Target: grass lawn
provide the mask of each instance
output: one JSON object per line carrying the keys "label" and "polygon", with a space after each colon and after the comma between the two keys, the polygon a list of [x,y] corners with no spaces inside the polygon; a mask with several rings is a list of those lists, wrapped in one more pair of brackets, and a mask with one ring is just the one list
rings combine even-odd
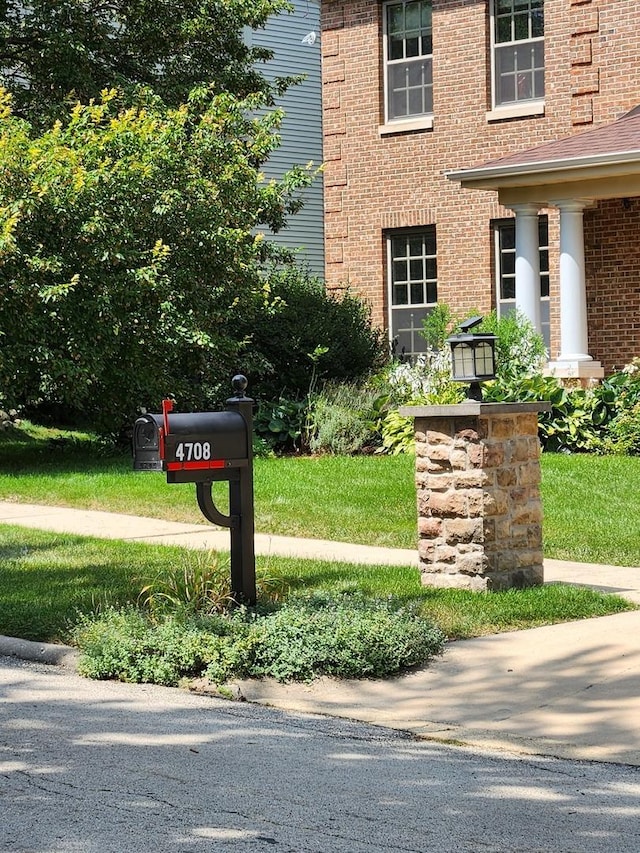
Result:
{"label": "grass lawn", "polygon": [[[416,539],[415,492],[413,482],[413,457],[305,457],[255,460],[256,530],[278,534],[330,539],[394,547],[414,547]],[[162,474],[133,474],[129,455],[100,453],[93,443],[35,428],[0,434],[0,500],[63,505],[106,510],[205,524],[196,505],[193,485],[168,486]],[[553,558],[620,565],[640,565],[640,458],[582,455],[543,454],[542,458],[545,556]],[[224,495],[226,486],[220,483],[220,496]]]}
{"label": "grass lawn", "polygon": [[[113,604],[135,603],[143,586],[154,577],[207,556],[175,548],[91,539],[0,525],[0,633],[38,640],[65,641],[79,614]],[[412,457],[389,457],[257,459],[254,467],[258,531],[403,547],[414,547],[416,523]],[[0,434],[0,500],[75,506],[201,523],[192,486],[168,486],[162,474],[133,474],[127,453],[107,453],[85,436],[60,434],[30,426],[23,430]],[[270,557],[258,559],[258,577],[274,578],[277,588],[340,591],[360,590],[367,595],[420,600],[424,609],[450,638],[462,638],[617,612],[630,606],[622,599],[560,584],[490,595],[422,588],[415,568],[368,567]],[[545,543],[547,556],[640,565],[640,497],[636,485],[640,478],[640,459],[567,456],[543,457],[543,495],[545,507]]]}
{"label": "grass lawn", "polygon": [[[160,574],[166,574],[178,567],[181,571],[192,561],[216,559],[214,555],[174,548],[50,533],[0,524],[0,634],[41,641],[68,641],[70,632],[80,613],[89,613],[109,605],[136,604],[143,586]],[[301,588],[308,590],[321,589],[335,592],[360,591],[369,596],[386,598],[392,594],[401,601],[420,600],[424,613],[430,616],[450,638],[461,638],[619,612],[632,606],[614,595],[605,596],[587,589],[560,585],[482,595],[456,590],[434,590],[421,587],[418,571],[412,568],[360,566],[270,557],[258,559],[258,581],[265,577],[271,587],[284,592]],[[227,556],[219,555],[223,569]]]}

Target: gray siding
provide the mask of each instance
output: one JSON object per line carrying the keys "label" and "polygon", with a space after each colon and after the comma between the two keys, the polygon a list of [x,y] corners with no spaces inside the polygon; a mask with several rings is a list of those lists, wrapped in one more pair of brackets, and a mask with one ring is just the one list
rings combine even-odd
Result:
{"label": "gray siding", "polygon": [[[280,133],[282,141],[280,148],[274,152],[264,170],[268,177],[278,178],[296,163],[303,166],[312,161],[317,169],[322,163],[321,59],[320,42],[320,5],[318,0],[293,0],[294,11],[290,14],[284,14],[271,18],[264,30],[254,31],[251,35],[251,43],[274,50],[274,56],[264,69],[268,77],[296,75],[307,75],[303,82],[290,88],[277,103],[286,112]],[[299,258],[314,274],[324,277],[323,202],[322,175],[304,193],[304,208],[289,220],[289,226],[271,239],[290,248],[300,248]],[[317,36],[314,44],[304,44],[302,40],[312,32]]]}

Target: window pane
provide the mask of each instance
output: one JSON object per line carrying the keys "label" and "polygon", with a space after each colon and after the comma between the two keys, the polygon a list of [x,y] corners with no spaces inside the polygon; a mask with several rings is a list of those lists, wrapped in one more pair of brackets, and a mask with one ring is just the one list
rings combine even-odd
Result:
{"label": "window pane", "polygon": [[435,258],[426,258],[426,279],[436,279],[437,275],[437,264]]}
{"label": "window pane", "polygon": [[511,32],[511,19],[507,17],[500,17],[497,19],[496,36],[496,41],[499,43],[512,41]]}
{"label": "window pane", "polygon": [[515,248],[515,223],[511,223],[500,227],[500,244],[501,250],[509,249],[514,250]]}
{"label": "window pane", "polygon": [[408,305],[408,290],[407,285],[394,285],[393,288],[393,297],[392,295],[394,305]]}
{"label": "window pane", "polygon": [[415,62],[407,65],[407,85],[410,87],[421,87],[423,82],[423,64],[420,62]]}
{"label": "window pane", "polygon": [[424,273],[423,262],[422,258],[419,259],[411,260],[410,265],[410,280],[414,282],[417,281],[422,281],[424,278]]}
{"label": "window pane", "polygon": [[419,36],[415,33],[408,33],[405,42],[405,54],[407,58],[419,56],[420,44]]}
{"label": "window pane", "polygon": [[549,254],[548,249],[542,249],[541,247],[539,255],[539,264],[541,273],[548,273],[549,269]]}
{"label": "window pane", "polygon": [[391,237],[391,253],[393,258],[397,258],[405,255],[405,250],[406,242],[403,237]]}
{"label": "window pane", "polygon": [[544,15],[542,9],[532,12],[531,25],[532,33],[532,37],[542,37],[544,34]]}
{"label": "window pane", "polygon": [[435,256],[436,252],[436,233],[434,228],[426,232],[424,237],[425,251],[427,255]]}
{"label": "window pane", "polygon": [[508,77],[503,77],[499,79],[498,84],[497,103],[502,104],[512,102],[516,100],[515,89],[515,79],[512,75]]}
{"label": "window pane", "polygon": [[425,1],[427,0],[423,0],[421,7],[421,25],[422,29],[431,29],[432,25],[432,4],[431,0]]}
{"label": "window pane", "polygon": [[540,278],[541,288],[541,297],[545,298],[549,297],[549,274],[541,274]]}
{"label": "window pane", "polygon": [[394,282],[403,282],[407,281],[407,262],[403,260],[394,260],[393,265],[393,278]]}
{"label": "window pane", "polygon": [[387,7],[387,25],[389,35],[403,32],[404,28],[404,13],[402,4],[398,4]]}
{"label": "window pane", "polygon": [[543,98],[545,89],[544,88],[544,71],[537,71],[534,76],[534,98]]}
{"label": "window pane", "polygon": [[406,30],[415,30],[420,28],[421,22],[421,2],[410,2],[406,4]]}
{"label": "window pane", "polygon": [[497,14],[511,13],[513,8],[513,0],[496,0],[496,4]]}
{"label": "window pane", "polygon": [[437,302],[437,284],[434,282],[427,282],[427,302],[432,304]]}
{"label": "window pane", "polygon": [[532,76],[528,73],[519,73],[517,76],[517,100],[527,100],[532,99],[533,95],[532,84]]}
{"label": "window pane", "polygon": [[423,92],[421,88],[417,89],[411,89],[408,93],[408,115],[419,115],[424,114],[425,111],[423,101]]}
{"label": "window pane", "polygon": [[408,253],[410,257],[422,257],[423,253],[423,240],[422,235],[417,235],[415,236],[408,236],[407,241]]}
{"label": "window pane", "polygon": [[515,275],[515,252],[509,252],[511,251],[503,253],[502,258],[502,269],[503,275]]}
{"label": "window pane", "polygon": [[515,299],[515,279],[511,277],[501,277],[500,297],[502,300]]}
{"label": "window pane", "polygon": [[540,216],[539,219],[538,231],[539,237],[539,245],[542,247],[548,247],[548,216]]}
{"label": "window pane", "polygon": [[422,283],[412,283],[411,286],[411,304],[423,304],[424,300],[424,287]]}
{"label": "window pane", "polygon": [[389,39],[388,46],[389,60],[395,60],[404,58],[404,42],[402,38],[398,38],[394,36]]}
{"label": "window pane", "polygon": [[431,55],[433,51],[432,42],[432,38],[431,34],[424,34],[421,38],[421,51],[422,55]]}
{"label": "window pane", "polygon": [[497,61],[499,74],[509,73],[515,71],[515,50],[511,47],[506,47],[497,51]]}
{"label": "window pane", "polygon": [[525,40],[529,38],[529,18],[528,13],[515,15],[514,22],[515,25],[514,30],[515,35],[514,36],[515,40]]}

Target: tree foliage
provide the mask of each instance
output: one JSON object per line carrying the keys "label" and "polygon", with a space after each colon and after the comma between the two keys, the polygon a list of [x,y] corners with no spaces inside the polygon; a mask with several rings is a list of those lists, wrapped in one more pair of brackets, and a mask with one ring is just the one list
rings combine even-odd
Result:
{"label": "tree foliage", "polygon": [[255,62],[268,57],[268,52],[248,46],[243,36],[243,27],[260,28],[270,15],[287,8],[286,0],[54,0],[4,0],[0,5],[0,82],[13,94],[16,114],[44,127],[50,119],[62,116],[67,103],[87,103],[105,88],[117,87],[127,92],[140,85],[150,88],[169,105],[175,106],[186,101],[191,89],[198,85],[214,84],[216,92],[230,91],[242,97],[268,88]]}
{"label": "tree foliage", "polygon": [[12,115],[6,92],[0,104],[0,341],[0,386],[8,404],[37,406],[47,401],[85,415],[96,426],[116,433],[140,406],[157,407],[162,396],[175,395],[183,406],[205,407],[216,395],[216,384],[224,382],[224,393],[245,343],[238,335],[238,316],[245,322],[264,301],[261,265],[271,252],[258,227],[281,228],[288,212],[298,208],[294,190],[307,181],[306,173],[295,169],[280,183],[265,181],[258,170],[277,142],[278,112],[257,116],[261,95],[242,100],[204,88],[193,93],[186,104],[169,110],[151,93],[140,93],[138,106],[125,106],[114,89],[94,104],[74,107],[68,120],[39,135],[32,133],[28,124]]}

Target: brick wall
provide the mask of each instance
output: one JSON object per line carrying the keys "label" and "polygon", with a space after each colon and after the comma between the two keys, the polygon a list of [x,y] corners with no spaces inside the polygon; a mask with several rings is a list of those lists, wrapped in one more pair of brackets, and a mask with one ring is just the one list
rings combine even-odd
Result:
{"label": "brick wall", "polygon": [[[384,119],[382,64],[382,5],[376,0],[323,0],[322,33],[325,160],[326,276],[328,288],[352,287],[370,302],[375,322],[386,326],[385,230],[434,223],[437,229],[439,298],[460,312],[472,309],[488,311],[495,303],[492,273],[493,259],[490,220],[513,215],[498,204],[496,193],[462,189],[444,176],[444,171],[472,167],[490,159],[611,122],[640,103],[640,52],[637,48],[640,23],[640,0],[554,0],[545,4],[545,115],[490,122],[489,21],[486,0],[433,0],[434,87],[434,129],[383,135],[378,130]],[[627,305],[638,306],[638,216],[640,199],[626,209],[619,200],[603,203],[586,213],[587,280],[591,354],[609,369],[640,352],[640,334]],[[557,355],[559,323],[558,304],[558,213],[552,209],[549,214],[552,356]],[[620,246],[629,247],[630,255],[622,266],[614,253]]]}

